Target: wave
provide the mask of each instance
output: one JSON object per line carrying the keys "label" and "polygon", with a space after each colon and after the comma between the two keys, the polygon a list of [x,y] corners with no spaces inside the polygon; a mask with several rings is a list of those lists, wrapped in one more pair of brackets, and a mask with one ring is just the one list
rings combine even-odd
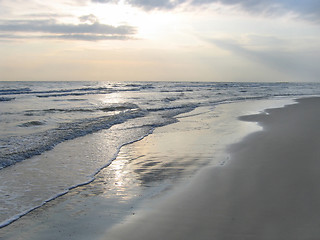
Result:
{"label": "wave", "polygon": [[105,112],[116,111],[121,111],[129,109],[138,109],[139,107],[138,105],[131,103],[123,103],[120,105],[116,104],[112,105],[112,104],[106,107],[100,108],[97,109],[103,111]]}
{"label": "wave", "polygon": [[107,94],[115,92],[132,91],[139,91],[145,89],[150,89],[155,88],[150,84],[128,84],[124,85],[120,85],[115,87],[93,87],[77,88],[63,89],[47,90],[39,91],[33,90],[29,88],[5,89],[0,89],[0,95],[24,95],[22,94],[31,95],[35,95],[40,98],[58,97],[73,96],[78,96],[98,94]]}
{"label": "wave", "polygon": [[96,93],[63,93],[59,94],[49,94],[41,95],[37,95],[38,98],[42,98],[57,97],[73,96],[81,96],[93,94],[98,94]]}
{"label": "wave", "polygon": [[[177,121],[177,119],[172,117],[171,116],[187,112],[193,110],[190,106],[171,108],[164,110],[171,117],[164,117],[166,114],[155,112],[150,114],[150,112],[141,109],[137,109],[137,105],[128,103],[125,106],[132,109],[127,110],[111,117],[103,117],[88,119],[81,121],[71,123],[61,124],[58,128],[50,130],[37,134],[30,135],[23,139],[21,138],[12,138],[10,142],[6,145],[14,146],[15,152],[11,152],[13,158],[17,160],[20,156],[21,160],[41,153],[52,148],[58,143],[91,133],[108,128],[116,124],[124,123],[116,129],[131,129],[135,128],[140,129],[145,129],[142,131],[138,131],[139,134],[135,135],[131,135],[121,145],[117,146],[117,151],[113,156],[100,166],[93,171],[84,179],[73,185],[67,187],[58,191],[54,195],[50,194],[41,201],[27,207],[23,210],[16,212],[0,223],[0,229],[10,224],[19,219],[23,216],[43,206],[49,202],[64,195],[73,189],[90,183],[94,180],[96,175],[104,168],[110,165],[110,164],[117,156],[122,146],[138,141],[150,134],[157,127],[163,126]],[[4,156],[5,151],[8,151],[5,145],[0,140],[0,153]],[[18,161],[4,163],[8,166]],[[135,119],[132,121],[126,121],[130,119]],[[30,143],[30,147],[26,145]]]}
{"label": "wave", "polygon": [[[139,127],[145,126],[154,128],[168,124],[176,121],[173,117],[179,114],[187,112],[194,109],[198,106],[194,104],[189,104],[145,109],[141,109],[138,105],[131,103],[121,103],[93,109],[82,108],[66,109],[29,110],[24,113],[27,116],[42,115],[46,113],[65,112],[86,112],[99,111],[108,112],[113,111],[112,115],[89,118],[79,119],[72,122],[61,123],[55,128],[27,135],[10,136],[0,139],[0,169],[14,164],[21,161],[49,150],[59,143],[99,131],[100,130],[109,128],[113,125],[123,123],[130,119],[149,116],[150,117],[144,119]],[[40,126],[46,124],[45,121],[31,120],[18,125],[18,126],[27,128]]]}
{"label": "wave", "polygon": [[32,116],[36,115],[39,116],[43,115],[47,113],[63,113],[82,112],[95,112],[99,111],[106,112],[123,111],[133,109],[139,109],[139,106],[135,104],[129,103],[122,103],[118,104],[109,104],[109,105],[105,107],[91,108],[54,108],[39,110],[25,110],[24,115],[28,116]]}
{"label": "wave", "polygon": [[28,121],[30,122],[26,122],[17,126],[21,127],[27,127],[40,126],[45,124],[44,122],[38,121]]}
{"label": "wave", "polygon": [[[109,128],[114,125],[122,123],[130,119],[145,116],[147,112],[140,109],[134,109],[121,112],[115,115],[84,119],[76,122],[66,123],[60,124],[58,128],[52,129],[39,133],[22,136],[9,137],[0,141],[0,169],[14,164],[23,160],[42,153],[53,148],[53,147],[59,143],[92,133],[96,132],[100,130]],[[25,125],[30,126],[36,122],[30,122]]]}
{"label": "wave", "polygon": [[164,89],[159,92],[167,93],[171,92],[176,93],[191,92],[195,91],[192,89]]}
{"label": "wave", "polygon": [[133,83],[129,83],[124,86],[126,87],[132,87],[140,89],[154,89],[155,87],[154,88],[153,84],[148,84],[144,83],[144,84]]}
{"label": "wave", "polygon": [[164,102],[171,102],[176,101],[180,99],[180,97],[167,97],[161,100]]}
{"label": "wave", "polygon": [[15,99],[14,97],[9,98],[11,97],[0,97],[0,102],[11,101]]}
{"label": "wave", "polygon": [[39,204],[35,206],[21,212],[1,222],[0,223],[0,229],[7,226],[16,221],[22,217],[32,212],[37,209],[41,208],[42,207],[48,203],[70,192],[70,191],[79,187],[87,185],[94,181],[96,177],[96,175],[100,173],[103,169],[107,167],[111,164],[113,160],[115,160],[120,151],[120,149],[124,146],[128,145],[141,140],[145,137],[152,133],[152,128],[150,131],[143,135],[137,138],[130,141],[126,142],[119,146],[118,147],[116,154],[104,165],[97,169],[94,173],[89,176],[88,175],[88,180],[84,182],[76,184],[65,189],[65,190],[53,195]]}
{"label": "wave", "polygon": [[182,111],[186,111],[186,109],[190,109],[187,111],[190,111],[194,109],[200,105],[198,104],[186,104],[182,105],[172,106],[167,106],[152,108],[147,108],[147,111],[150,112],[166,111],[171,110],[179,110],[181,109]]}
{"label": "wave", "polygon": [[115,92],[126,92],[139,91],[144,88],[140,87],[142,88],[130,88],[114,89],[100,88],[96,89],[92,88],[93,89],[88,88],[84,89],[76,89],[68,91],[62,91],[52,92],[48,94],[47,92],[31,92],[34,94],[42,94],[40,95],[36,95],[37,97],[42,98],[56,97],[75,96],[93,95],[102,94],[109,94]]}
{"label": "wave", "polygon": [[31,89],[29,88],[19,88],[17,89],[0,89],[0,95],[10,95],[19,94],[23,94],[31,92]]}
{"label": "wave", "polygon": [[[29,88],[8,89],[0,89],[0,95],[8,95],[31,94],[44,94],[53,95],[58,94],[56,95],[62,94],[60,95],[67,94],[88,94],[92,91],[94,95],[100,92],[103,93],[107,93],[112,90],[110,88],[104,87],[88,87],[86,88],[82,88],[64,89],[46,90],[42,91],[38,91],[32,90]],[[38,95],[41,96],[43,95]]]}

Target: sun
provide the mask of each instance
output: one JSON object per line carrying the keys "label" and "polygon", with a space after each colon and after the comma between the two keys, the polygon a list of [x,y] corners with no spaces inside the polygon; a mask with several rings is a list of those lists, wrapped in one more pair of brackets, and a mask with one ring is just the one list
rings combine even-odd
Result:
{"label": "sun", "polygon": [[177,17],[173,14],[168,12],[160,11],[146,11],[136,7],[134,7],[120,1],[119,3],[100,4],[98,3],[91,4],[77,15],[94,15],[100,23],[107,24],[115,26],[128,25],[137,28],[137,33],[136,37],[143,39],[161,38],[161,35],[167,33],[170,28],[175,25],[177,21]]}

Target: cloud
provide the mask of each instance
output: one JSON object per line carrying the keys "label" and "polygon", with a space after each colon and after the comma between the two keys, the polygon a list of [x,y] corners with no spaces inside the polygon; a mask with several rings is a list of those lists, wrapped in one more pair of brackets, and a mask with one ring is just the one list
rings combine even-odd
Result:
{"label": "cloud", "polygon": [[[320,23],[320,0],[305,0],[301,1],[283,0],[124,0],[127,4],[147,10],[170,10],[180,6],[184,4],[194,6],[201,6],[211,4],[221,4],[225,5],[238,7],[243,10],[253,14],[266,14],[270,15],[292,13],[297,15],[301,18]],[[92,2],[103,3],[117,3],[121,0],[91,0]]]}
{"label": "cloud", "polygon": [[75,40],[91,41],[110,40],[127,40],[131,39],[130,37],[118,35],[108,35],[88,34],[69,34],[49,35],[34,36],[32,35],[24,35],[4,34],[0,34],[0,41],[13,40],[17,40],[22,39],[20,40],[31,39],[54,39]]}
{"label": "cloud", "polygon": [[88,14],[90,15],[86,15],[82,16],[79,18],[80,22],[87,22],[94,23],[98,22],[98,18],[94,15],[92,14]]}
{"label": "cloud", "polygon": [[316,0],[305,0],[301,1],[283,0],[193,0],[193,4],[215,3],[218,2],[227,5],[233,5],[238,6],[247,11],[253,13],[275,14],[294,13],[298,15],[302,18],[318,22],[320,21],[320,1]]}
{"label": "cloud", "polygon": [[94,15],[89,15],[79,18],[83,22],[89,22],[91,23],[67,24],[58,23],[53,20],[14,20],[0,21],[0,31],[1,33],[0,38],[3,39],[8,38],[12,39],[33,38],[61,39],[84,40],[92,41],[117,39],[122,40],[131,38],[136,32],[136,28],[128,25],[115,26],[99,23]]}
{"label": "cloud", "polygon": [[186,2],[186,0],[156,0],[158,1],[150,0],[129,0],[129,3],[132,5],[139,7],[141,7],[148,10],[153,9],[172,9]]}
{"label": "cloud", "polygon": [[[126,0],[125,2],[130,5],[141,8],[145,10],[154,10],[158,9],[159,10],[168,10],[173,9],[183,3],[188,2],[185,0]],[[103,3],[118,3],[121,1],[119,0],[92,0],[92,2]]]}

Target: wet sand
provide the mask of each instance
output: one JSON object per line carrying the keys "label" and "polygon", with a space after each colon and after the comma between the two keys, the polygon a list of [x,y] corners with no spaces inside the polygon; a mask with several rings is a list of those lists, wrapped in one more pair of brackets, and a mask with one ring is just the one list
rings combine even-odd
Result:
{"label": "wet sand", "polygon": [[268,110],[261,114],[241,117],[243,121],[259,122],[264,130],[249,135],[239,143],[231,145],[229,149],[232,159],[224,166],[206,168],[199,172],[192,182],[176,192],[141,210],[138,216],[129,218],[126,223],[117,225],[107,232],[102,239],[113,240],[179,239],[252,240],[276,240],[291,239],[304,240],[319,239],[320,235],[320,104],[320,98],[299,99],[297,104],[289,105],[283,108]]}

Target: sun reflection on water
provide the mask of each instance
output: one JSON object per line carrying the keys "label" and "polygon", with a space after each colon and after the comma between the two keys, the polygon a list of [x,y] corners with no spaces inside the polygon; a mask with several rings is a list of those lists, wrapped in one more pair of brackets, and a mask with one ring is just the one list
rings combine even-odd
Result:
{"label": "sun reflection on water", "polygon": [[99,173],[99,182],[102,182],[105,189],[103,196],[107,198],[114,197],[118,198],[118,201],[128,201],[140,194],[139,193],[139,182],[136,177],[134,172],[130,168],[130,157],[126,155],[125,148],[127,147],[123,147],[121,151],[119,152],[118,156],[109,166]]}

